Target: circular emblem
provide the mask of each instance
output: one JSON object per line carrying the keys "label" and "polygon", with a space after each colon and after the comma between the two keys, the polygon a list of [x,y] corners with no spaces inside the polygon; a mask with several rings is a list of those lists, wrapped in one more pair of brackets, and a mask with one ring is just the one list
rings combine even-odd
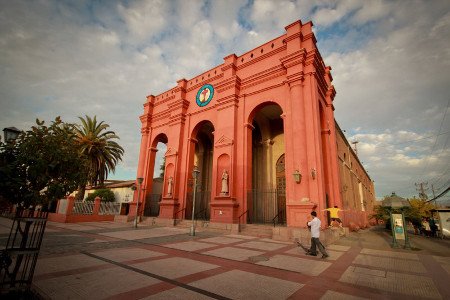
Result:
{"label": "circular emblem", "polygon": [[214,89],[212,85],[208,84],[206,84],[199,89],[197,93],[196,100],[197,105],[201,107],[205,106],[212,100],[214,93]]}

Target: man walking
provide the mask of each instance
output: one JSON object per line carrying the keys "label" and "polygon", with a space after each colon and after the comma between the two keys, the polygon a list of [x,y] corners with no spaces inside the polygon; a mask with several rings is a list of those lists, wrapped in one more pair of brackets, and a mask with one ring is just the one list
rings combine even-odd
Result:
{"label": "man walking", "polygon": [[307,255],[316,256],[317,256],[317,252],[316,245],[319,249],[319,250],[322,254],[322,258],[326,258],[329,256],[324,247],[319,239],[320,235],[320,233],[321,221],[317,218],[317,214],[316,211],[311,211],[312,220],[307,223],[308,227],[309,225],[311,229],[311,246]]}

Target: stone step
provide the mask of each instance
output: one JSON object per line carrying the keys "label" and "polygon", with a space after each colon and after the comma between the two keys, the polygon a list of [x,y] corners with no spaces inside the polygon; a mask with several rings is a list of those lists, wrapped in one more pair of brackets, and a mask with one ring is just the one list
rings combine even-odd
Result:
{"label": "stone step", "polygon": [[245,225],[241,225],[241,227],[240,234],[245,235],[258,237],[271,238],[273,235],[273,226],[269,225],[265,225],[247,224],[243,224]]}

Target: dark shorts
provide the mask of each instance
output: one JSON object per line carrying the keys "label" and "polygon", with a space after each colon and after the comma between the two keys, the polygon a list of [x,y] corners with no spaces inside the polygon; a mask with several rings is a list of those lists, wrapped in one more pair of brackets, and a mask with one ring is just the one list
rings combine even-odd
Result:
{"label": "dark shorts", "polygon": [[336,221],[340,223],[341,223],[343,222],[339,219],[341,218],[331,218],[332,221]]}

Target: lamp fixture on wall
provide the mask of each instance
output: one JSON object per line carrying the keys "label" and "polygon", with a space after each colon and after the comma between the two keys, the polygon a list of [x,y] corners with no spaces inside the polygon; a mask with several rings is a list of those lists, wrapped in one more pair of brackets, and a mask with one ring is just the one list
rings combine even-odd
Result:
{"label": "lamp fixture on wall", "polygon": [[293,174],[294,180],[296,183],[300,183],[302,178],[302,176],[298,169],[296,169]]}
{"label": "lamp fixture on wall", "polygon": [[315,168],[312,168],[311,171],[311,175],[313,179],[315,179],[317,174],[315,173],[317,173]]}

